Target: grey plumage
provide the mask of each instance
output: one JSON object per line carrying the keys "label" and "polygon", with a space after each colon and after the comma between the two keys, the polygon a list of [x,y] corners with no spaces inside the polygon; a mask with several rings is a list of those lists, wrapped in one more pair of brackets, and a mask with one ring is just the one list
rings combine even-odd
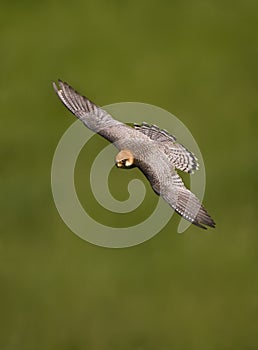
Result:
{"label": "grey plumage", "polygon": [[198,170],[199,165],[198,164],[197,159],[193,153],[188,150],[181,144],[176,141],[176,137],[170,134],[165,130],[161,130],[155,125],[149,125],[144,122],[140,125],[138,124],[134,124],[134,128],[142,133],[146,135],[151,139],[158,142],[160,144],[160,148],[163,148],[163,151],[168,157],[173,166],[177,169],[185,172],[192,173],[196,170]]}
{"label": "grey plumage", "polygon": [[177,142],[175,137],[171,135],[165,130],[160,130],[156,125],[149,125],[145,123],[140,124],[134,124],[133,128],[112,118],[108,113],[85,97],[81,95],[69,85],[59,80],[59,87],[53,82],[53,86],[60,99],[67,108],[90,129],[98,133],[110,141],[120,150],[129,150],[134,160],[134,164],[142,171],[149,181],[155,192],[163,197],[173,209],[187,220],[200,227],[205,228],[205,226],[215,227],[215,223],[195,195],[189,190],[185,186],[182,180],[175,169],[178,169],[190,173],[198,169],[198,163],[196,158],[193,153]]}

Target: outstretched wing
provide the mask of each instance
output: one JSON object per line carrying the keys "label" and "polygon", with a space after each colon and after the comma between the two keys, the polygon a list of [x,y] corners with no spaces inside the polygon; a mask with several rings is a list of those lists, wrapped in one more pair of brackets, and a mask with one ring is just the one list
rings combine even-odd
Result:
{"label": "outstretched wing", "polygon": [[189,190],[185,187],[179,175],[175,173],[171,178],[171,182],[167,189],[166,193],[161,193],[162,196],[174,210],[187,220],[198,226],[202,228],[206,228],[204,225],[212,227],[215,227],[215,223],[204,207],[200,202],[198,198]]}
{"label": "outstretched wing", "polygon": [[189,190],[185,186],[182,180],[175,170],[171,169],[162,159],[162,155],[160,153],[160,163],[156,158],[154,161],[147,164],[145,162],[141,162],[137,165],[148,179],[154,191],[162,197],[176,212],[187,220],[196,225],[203,228],[207,228],[205,226],[215,227],[215,223],[197,197]]}
{"label": "outstretched wing", "polygon": [[58,79],[59,87],[53,82],[53,86],[55,91],[60,99],[67,108],[70,111],[79,119],[90,129],[98,133],[110,141],[113,142],[122,137],[127,131],[128,126],[112,118],[112,116],[91,101],[86,97],[80,94],[68,84]]}
{"label": "outstretched wing", "polygon": [[141,125],[137,124],[134,124],[134,128],[151,139],[157,142],[162,146],[165,153],[174,167],[185,172],[192,173],[196,170],[198,170],[198,164],[197,159],[194,154],[181,144],[176,141],[176,137],[169,134],[166,130],[162,130],[155,125],[149,125],[146,123],[142,123]]}

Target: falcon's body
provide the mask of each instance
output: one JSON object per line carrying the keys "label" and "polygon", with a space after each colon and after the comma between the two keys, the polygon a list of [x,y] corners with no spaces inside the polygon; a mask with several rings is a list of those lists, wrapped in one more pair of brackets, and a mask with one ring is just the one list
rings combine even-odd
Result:
{"label": "falcon's body", "polygon": [[77,92],[70,86],[66,83],[59,81],[59,88],[53,83],[54,89],[61,100],[68,109],[89,128],[110,141],[118,148],[119,152],[116,158],[116,163],[118,167],[130,168],[132,166],[136,166],[142,171],[149,181],[155,192],[163,197],[171,207],[187,220],[200,227],[205,228],[205,225],[215,227],[215,223],[201,204],[195,195],[187,189],[175,169],[178,169],[190,173],[199,168],[196,157],[182,145],[176,142],[176,138],[168,133],[164,130],[160,130],[157,126],[149,125],[145,123],[131,127],[114,119],[105,111]]}

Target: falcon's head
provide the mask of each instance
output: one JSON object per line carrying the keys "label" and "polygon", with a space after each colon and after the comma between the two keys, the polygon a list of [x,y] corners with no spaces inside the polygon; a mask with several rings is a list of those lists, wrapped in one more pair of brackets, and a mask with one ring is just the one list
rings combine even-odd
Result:
{"label": "falcon's head", "polygon": [[131,168],[134,164],[134,158],[132,154],[129,150],[123,150],[119,152],[116,157],[116,166],[119,168]]}

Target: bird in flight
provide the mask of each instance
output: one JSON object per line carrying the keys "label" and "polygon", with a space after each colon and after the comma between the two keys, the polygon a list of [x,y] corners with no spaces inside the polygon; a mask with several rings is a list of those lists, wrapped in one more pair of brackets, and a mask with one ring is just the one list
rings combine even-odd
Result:
{"label": "bird in flight", "polygon": [[57,84],[53,82],[53,86],[56,93],[64,105],[91,130],[99,134],[111,142],[118,148],[119,152],[116,157],[116,165],[120,168],[127,168],[138,167],[143,173],[149,181],[154,191],[159,195],[180,215],[195,225],[202,228],[206,229],[206,226],[215,227],[215,223],[199,200],[190,190],[186,188],[181,178],[175,170],[180,170],[188,173],[192,173],[198,169],[198,164],[197,159],[193,153],[177,142],[175,137],[171,135],[165,130],[161,130],[155,125],[149,125],[146,123],[136,124],[132,127],[116,120],[108,113],[84,96],[80,94],[68,84],[60,80]]}

